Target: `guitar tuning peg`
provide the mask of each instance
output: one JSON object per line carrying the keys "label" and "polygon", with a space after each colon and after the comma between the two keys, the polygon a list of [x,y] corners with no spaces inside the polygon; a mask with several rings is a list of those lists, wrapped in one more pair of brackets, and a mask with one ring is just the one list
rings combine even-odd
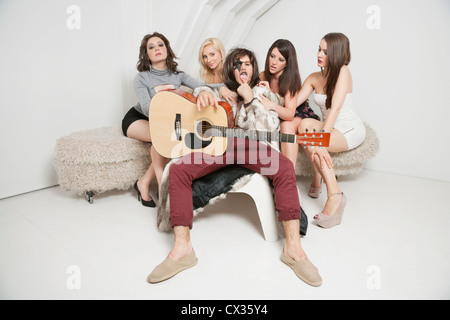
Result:
{"label": "guitar tuning peg", "polygon": [[325,130],[323,129],[320,130],[322,131],[320,132],[325,133]]}
{"label": "guitar tuning peg", "polygon": [[308,133],[308,129],[305,129],[305,132]]}
{"label": "guitar tuning peg", "polygon": [[316,133],[316,129],[314,127],[313,132]]}

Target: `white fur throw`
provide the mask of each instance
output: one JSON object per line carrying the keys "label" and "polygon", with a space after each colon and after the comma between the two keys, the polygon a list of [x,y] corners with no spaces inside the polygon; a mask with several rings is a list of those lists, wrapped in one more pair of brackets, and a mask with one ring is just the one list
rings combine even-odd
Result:
{"label": "white fur throw", "polygon": [[255,98],[250,105],[247,112],[243,107],[240,109],[238,117],[238,126],[243,129],[251,129],[273,131],[279,131],[280,127],[280,120],[278,114],[274,111],[268,111],[262,104],[259,100],[259,95],[263,95],[270,100],[280,105],[284,103],[283,99],[279,95],[272,92],[267,88],[263,87],[255,86],[252,90]]}
{"label": "white fur throw", "polygon": [[[242,106],[237,112],[236,108],[233,108],[233,113],[236,118],[237,115],[237,126],[245,130],[263,130],[271,132],[280,131],[280,120],[278,114],[274,111],[270,111],[266,109],[259,100],[259,95],[264,96],[270,100],[280,105],[284,105],[284,99],[277,94],[270,91],[268,88],[256,86],[252,88],[254,99],[248,107],[247,110]],[[218,91],[206,86],[202,86],[194,90],[193,95],[198,96],[201,92],[206,91],[214,95],[216,99],[220,99]],[[280,151],[278,143],[269,143],[273,149]]]}
{"label": "white fur throw", "polygon": [[72,133],[57,140],[56,147],[56,156],[54,160],[54,165],[60,186],[67,191],[75,191],[81,194],[87,191],[99,193],[115,189],[126,190],[145,173],[151,163],[150,150],[151,144],[125,137],[121,131],[120,127],[108,127]]}

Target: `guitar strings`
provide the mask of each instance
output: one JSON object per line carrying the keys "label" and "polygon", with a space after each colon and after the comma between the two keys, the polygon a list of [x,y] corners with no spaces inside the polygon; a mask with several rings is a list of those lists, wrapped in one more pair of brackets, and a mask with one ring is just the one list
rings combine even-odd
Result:
{"label": "guitar strings", "polygon": [[[316,137],[316,133],[312,134],[310,133],[296,134],[285,134],[278,131],[273,132],[269,131],[259,130],[247,130],[240,128],[232,128],[221,126],[213,125],[205,121],[201,121],[202,136],[205,136],[205,134],[208,130],[212,130],[208,136],[209,138],[213,136],[227,137],[227,131],[238,132],[238,134],[233,134],[232,137],[241,138],[248,138],[254,140],[274,141],[283,142],[288,142],[292,143],[297,142],[306,145],[306,144],[314,146],[316,144],[315,140],[318,140],[317,145],[321,146],[322,144],[323,135],[319,133],[319,137]],[[214,129],[222,133],[221,135],[214,135]],[[299,138],[301,142],[298,142]]]}

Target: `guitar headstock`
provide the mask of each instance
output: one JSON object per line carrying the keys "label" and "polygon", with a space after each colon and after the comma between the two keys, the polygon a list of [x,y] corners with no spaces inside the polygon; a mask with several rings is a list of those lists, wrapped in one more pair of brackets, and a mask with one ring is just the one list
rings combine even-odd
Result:
{"label": "guitar headstock", "polygon": [[301,145],[305,147],[309,146],[318,147],[329,147],[330,137],[330,133],[327,133],[323,131],[317,132],[314,129],[313,132],[308,132],[308,129],[307,132],[296,135],[296,142]]}

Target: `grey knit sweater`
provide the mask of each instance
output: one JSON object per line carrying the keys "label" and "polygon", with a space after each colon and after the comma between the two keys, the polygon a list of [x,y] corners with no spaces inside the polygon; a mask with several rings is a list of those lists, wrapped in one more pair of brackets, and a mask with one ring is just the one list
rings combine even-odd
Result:
{"label": "grey knit sweater", "polygon": [[[138,104],[134,106],[136,110],[148,117],[149,113],[149,107],[151,99],[156,93],[154,88],[160,85],[165,85],[169,84],[174,85],[175,89],[179,89],[181,85],[194,89],[205,84],[192,77],[188,74],[183,72],[177,72],[173,73],[168,70],[156,70],[151,67],[149,71],[144,71],[137,74],[134,80],[135,91],[138,99]],[[215,84],[207,86],[217,89],[225,84]]]}

